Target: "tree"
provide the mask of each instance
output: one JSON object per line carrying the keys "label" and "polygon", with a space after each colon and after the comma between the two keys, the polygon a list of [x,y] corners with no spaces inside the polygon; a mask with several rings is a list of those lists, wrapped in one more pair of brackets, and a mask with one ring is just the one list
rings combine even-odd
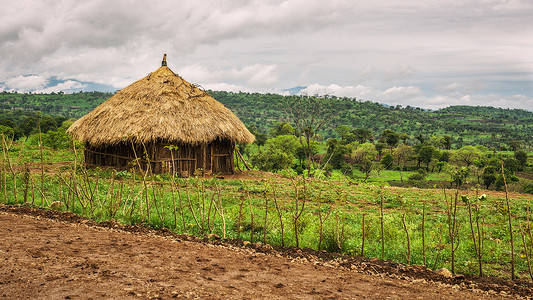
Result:
{"label": "tree", "polygon": [[389,129],[385,129],[382,133],[382,136],[381,141],[386,143],[389,146],[390,150],[391,155],[392,153],[392,148],[398,144],[399,140],[399,135],[395,132]]}
{"label": "tree", "polygon": [[346,163],[345,158],[346,155],[351,152],[351,146],[341,144],[337,139],[333,138],[327,141],[327,151],[325,159],[332,167],[336,169],[340,169],[344,167]]}
{"label": "tree", "polygon": [[487,189],[494,183],[496,182],[498,173],[498,169],[496,167],[489,165],[484,169],[482,177],[483,182]]}
{"label": "tree", "polygon": [[363,143],[354,151],[353,156],[354,161],[358,164],[360,169],[365,175],[365,182],[370,175],[370,174],[373,169],[373,163],[375,160],[377,155],[377,151],[372,143]]}
{"label": "tree", "polygon": [[449,150],[451,149],[452,140],[450,136],[446,135],[445,134],[442,138],[442,143],[444,147],[444,149]]}
{"label": "tree", "polygon": [[270,130],[270,134],[272,137],[276,137],[282,135],[294,135],[295,133],[295,131],[293,127],[289,124],[285,122],[279,122],[275,124],[274,124],[273,128]]}
{"label": "tree", "polygon": [[349,126],[343,125],[339,125],[336,130],[337,134],[340,136],[341,140],[345,143],[351,143],[355,141],[356,141],[356,137],[352,130]]}
{"label": "tree", "polygon": [[518,150],[514,152],[514,158],[518,161],[520,166],[519,169],[521,171],[523,170],[527,163],[528,153],[523,150]]}
{"label": "tree", "polygon": [[521,166],[520,167],[520,163],[517,159],[513,158],[507,158],[503,160],[504,165],[504,169],[508,170],[510,173],[510,174],[514,175],[516,171],[519,171]]}
{"label": "tree", "polygon": [[256,125],[254,124],[246,128],[255,136],[255,143],[259,146],[263,146],[267,139],[267,134],[259,132]]}
{"label": "tree", "polygon": [[438,148],[443,148],[443,142],[442,137],[438,136],[431,136],[430,139],[429,144],[433,145],[435,148],[440,149]]}
{"label": "tree", "polygon": [[456,184],[457,189],[458,188],[465,182],[470,170],[468,167],[460,166],[449,166],[448,170],[448,174],[449,172],[451,178],[451,182]]}
{"label": "tree", "polygon": [[365,143],[360,145],[355,149],[353,153],[353,157],[355,162],[358,163],[366,159],[374,162],[378,153],[376,149],[374,144],[370,143]]}
{"label": "tree", "polygon": [[448,163],[450,158],[450,152],[448,151],[442,151],[440,157],[439,156],[439,161]]}
{"label": "tree", "polygon": [[408,161],[413,157],[414,153],[413,147],[403,144],[397,147],[393,152],[393,156],[397,163],[400,168],[400,176],[402,183],[403,181],[403,173],[402,173]]}
{"label": "tree", "polygon": [[455,151],[454,155],[451,157],[454,159],[461,162],[464,162],[466,165],[468,167],[477,160],[481,159],[483,155],[480,149],[470,145],[467,145]]}
{"label": "tree", "polygon": [[291,166],[294,159],[294,157],[284,152],[279,149],[269,147],[264,150],[260,149],[255,153],[250,155],[250,162],[255,166],[264,171],[278,171],[282,170]]}
{"label": "tree", "polygon": [[508,144],[508,145],[512,151],[516,151],[521,149],[522,143],[520,141],[514,140],[515,141],[510,141]]}
{"label": "tree", "polygon": [[0,125],[0,134],[4,135],[8,140],[12,139],[14,135],[14,131],[11,127],[3,125]]}
{"label": "tree", "polygon": [[294,124],[299,133],[299,140],[303,148],[307,163],[308,176],[311,175],[312,154],[311,153],[312,141],[316,136],[319,130],[321,130],[324,125],[334,117],[333,112],[326,101],[328,100],[328,96],[321,97],[317,96],[313,97],[305,96],[294,96],[286,103],[286,111],[288,114],[290,119]]}
{"label": "tree", "polygon": [[420,144],[424,144],[426,141],[425,137],[421,134],[420,134],[416,136],[416,138],[419,142]]}
{"label": "tree", "polygon": [[361,128],[358,128],[353,131],[356,141],[357,141],[361,144],[365,143],[367,141],[373,141],[373,136],[371,132],[369,130]]}
{"label": "tree", "polygon": [[403,144],[407,144],[407,140],[411,137],[406,133],[401,133],[399,136],[399,138],[402,142]]}
{"label": "tree", "polygon": [[418,156],[420,161],[426,164],[426,170],[429,171],[429,165],[432,161],[435,153],[436,151],[435,147],[431,145],[423,145],[418,152]]}
{"label": "tree", "polygon": [[394,159],[392,155],[391,154],[387,154],[383,156],[384,157],[380,160],[381,166],[382,164],[385,169],[389,169],[392,165],[394,161]]}
{"label": "tree", "polygon": [[384,149],[385,149],[387,145],[385,143],[381,142],[377,142],[375,145],[375,149],[377,152],[379,156],[380,158],[383,150]]}
{"label": "tree", "polygon": [[268,139],[265,143],[265,147],[268,148],[272,148],[281,150],[281,151],[286,153],[295,157],[297,151],[300,146],[299,142],[297,137],[293,135],[280,135],[274,138],[270,139]]}

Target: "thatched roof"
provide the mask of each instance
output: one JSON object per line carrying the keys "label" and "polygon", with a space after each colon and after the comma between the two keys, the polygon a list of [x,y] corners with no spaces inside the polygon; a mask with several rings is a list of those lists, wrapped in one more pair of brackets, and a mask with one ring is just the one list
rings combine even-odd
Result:
{"label": "thatched roof", "polygon": [[210,96],[205,91],[186,81],[167,67],[165,58],[161,67],[154,72],[121,90],[109,99],[71,125],[68,131],[75,139],[96,146],[107,144],[114,144],[131,140],[144,143],[155,141],[182,142],[193,145],[210,142],[217,139],[226,139],[240,143],[250,143],[254,141],[254,137],[243,124],[230,110]]}

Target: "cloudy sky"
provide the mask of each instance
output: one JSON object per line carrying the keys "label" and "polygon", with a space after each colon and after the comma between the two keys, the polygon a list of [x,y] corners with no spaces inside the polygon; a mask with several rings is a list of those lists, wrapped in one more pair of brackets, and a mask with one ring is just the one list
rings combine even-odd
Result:
{"label": "cloudy sky", "polygon": [[164,52],[168,54],[169,67],[187,80],[213,90],[283,93],[286,89],[305,85],[308,94],[331,94],[384,103],[391,105],[414,106],[433,109],[455,105],[480,105],[533,110],[533,0],[377,0],[367,1],[345,0],[256,0],[178,0],[137,1],[133,0],[71,0],[0,0],[0,91],[34,92],[107,90],[113,91],[124,87],[158,68]]}

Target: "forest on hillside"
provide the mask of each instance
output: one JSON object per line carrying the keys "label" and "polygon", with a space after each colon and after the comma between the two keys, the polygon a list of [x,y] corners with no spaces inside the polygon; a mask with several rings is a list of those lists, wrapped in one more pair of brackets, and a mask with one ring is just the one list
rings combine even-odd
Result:
{"label": "forest on hillside", "polygon": [[[419,136],[428,139],[433,135],[450,136],[454,148],[460,148],[465,145],[481,145],[500,148],[504,145],[516,140],[521,141],[524,145],[531,146],[530,138],[533,134],[533,112],[517,109],[505,109],[489,107],[455,106],[437,110],[428,110],[417,107],[387,106],[380,103],[368,101],[362,101],[352,98],[330,96],[322,102],[333,116],[321,133],[325,139],[337,136],[336,128],[341,125],[369,130],[374,135],[379,135],[383,130],[387,129],[408,134],[413,141]],[[275,94],[258,94],[211,91],[212,96],[233,110],[247,126],[255,126],[259,132],[266,132],[277,122],[283,121],[288,122],[287,105],[294,96],[283,96]]]}
{"label": "forest on hillside", "polygon": [[[334,137],[339,137],[337,129],[340,125],[368,130],[376,137],[386,129],[407,134],[412,144],[421,138],[429,139],[433,136],[449,136],[452,148],[460,148],[466,145],[482,145],[489,148],[503,149],[513,142],[518,141],[526,148],[533,147],[533,112],[517,109],[505,109],[489,107],[453,106],[437,110],[428,110],[417,107],[388,106],[377,102],[367,101],[360,101],[354,98],[329,96],[322,101],[325,111],[333,117],[321,129],[318,137],[324,140]],[[18,137],[37,130],[37,121],[41,118],[45,118],[50,126],[43,131],[56,129],[61,126],[61,122],[67,119],[81,117],[112,96],[112,93],[92,92],[82,92],[71,94],[58,93],[42,94],[1,92],[0,97],[0,124],[12,128]],[[279,122],[289,122],[287,106],[291,99],[298,96],[284,96],[276,94],[268,94],[216,91],[207,91],[216,99],[228,107],[250,128],[257,133],[266,135]],[[55,119],[55,129],[53,124]]]}

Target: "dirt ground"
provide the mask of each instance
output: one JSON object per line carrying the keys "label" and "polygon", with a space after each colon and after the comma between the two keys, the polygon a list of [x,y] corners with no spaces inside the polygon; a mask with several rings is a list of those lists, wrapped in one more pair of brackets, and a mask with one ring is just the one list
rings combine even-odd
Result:
{"label": "dirt ground", "polygon": [[222,241],[215,236],[203,239],[135,226],[127,226],[112,222],[96,223],[73,214],[25,207],[0,205],[0,299],[7,299],[213,299],[478,299],[523,298],[533,295],[533,286],[492,278],[478,278],[459,276],[447,278],[420,266],[406,266],[383,261],[344,257],[326,253],[294,248],[276,249],[268,245],[250,244],[239,241]]}

